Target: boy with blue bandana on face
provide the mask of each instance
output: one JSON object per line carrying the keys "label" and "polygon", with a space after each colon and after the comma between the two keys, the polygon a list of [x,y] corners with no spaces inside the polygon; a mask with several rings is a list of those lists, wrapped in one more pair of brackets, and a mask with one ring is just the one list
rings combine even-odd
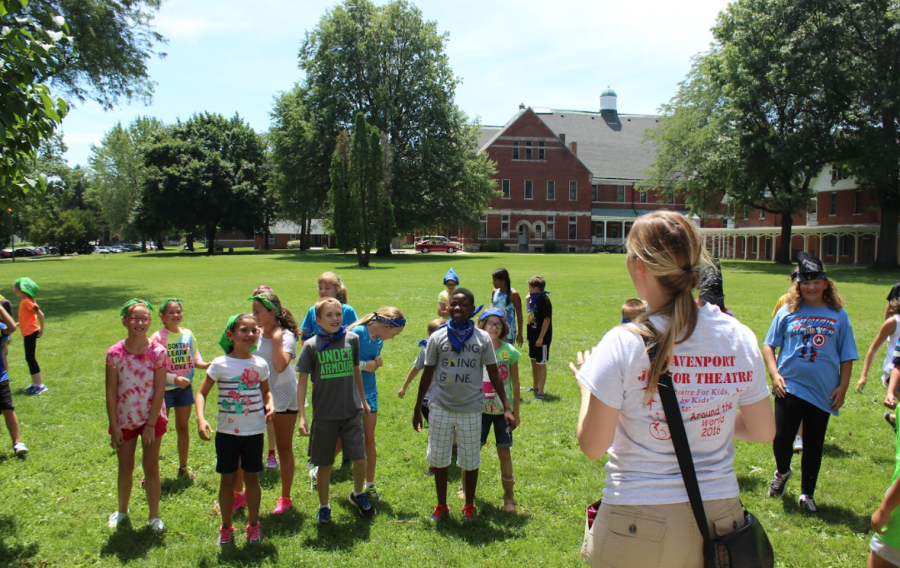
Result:
{"label": "boy with blue bandana on face", "polygon": [[[490,336],[482,330],[476,328],[472,318],[482,308],[474,309],[474,295],[466,288],[457,288],[449,297],[448,309],[451,320],[429,337],[425,349],[425,367],[419,387],[417,401],[414,407],[413,428],[419,432],[422,428],[421,404],[427,392],[429,396],[430,423],[427,456],[429,463],[433,467],[438,503],[430,519],[435,522],[444,521],[450,515],[446,497],[449,464],[451,460],[453,436],[457,434],[458,446],[457,464],[465,473],[465,505],[462,510],[464,523],[475,521],[477,514],[474,501],[480,464],[480,445],[482,413],[484,404],[482,385],[483,372],[486,372],[503,406],[505,420],[510,430],[514,430],[516,422],[497,371],[496,359]],[[429,393],[433,381],[435,386]]]}

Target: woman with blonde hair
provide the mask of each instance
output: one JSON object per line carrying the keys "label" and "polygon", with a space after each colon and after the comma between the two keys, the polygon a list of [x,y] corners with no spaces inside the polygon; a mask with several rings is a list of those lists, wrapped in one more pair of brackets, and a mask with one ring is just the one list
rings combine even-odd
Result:
{"label": "woman with blonde hair", "polygon": [[710,534],[714,537],[733,532],[745,523],[734,466],[734,438],[769,444],[775,431],[762,358],[751,330],[713,305],[697,306],[691,291],[698,287],[702,262],[709,261],[700,233],[687,217],[671,211],[659,211],[638,218],[626,241],[626,265],[638,295],[649,307],[633,321],[611,329],[592,352],[578,353],[579,370],[573,365],[582,394],[577,436],[584,454],[594,460],[609,452],[601,504],[593,524],[586,530],[582,556],[593,566],[641,568],[662,566],[699,568],[704,565],[702,537],[694,516],[660,400],[661,379],[670,374],[690,445]]}

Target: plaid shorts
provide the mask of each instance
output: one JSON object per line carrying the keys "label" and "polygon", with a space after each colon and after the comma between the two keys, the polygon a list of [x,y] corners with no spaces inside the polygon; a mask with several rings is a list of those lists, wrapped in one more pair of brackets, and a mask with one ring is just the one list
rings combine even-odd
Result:
{"label": "plaid shorts", "polygon": [[457,434],[457,465],[464,471],[477,470],[480,466],[482,411],[471,413],[459,413],[447,410],[438,406],[430,406],[430,412],[427,460],[432,467],[441,468],[450,467],[452,456],[453,434]]}

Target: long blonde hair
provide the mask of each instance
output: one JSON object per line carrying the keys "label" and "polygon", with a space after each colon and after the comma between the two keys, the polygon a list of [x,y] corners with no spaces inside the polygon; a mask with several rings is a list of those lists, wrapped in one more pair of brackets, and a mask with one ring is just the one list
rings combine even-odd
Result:
{"label": "long blonde hair", "polygon": [[348,331],[356,327],[362,325],[367,325],[375,320],[375,314],[384,318],[395,320],[404,319],[404,314],[399,308],[393,307],[383,307],[373,313],[369,313],[347,326]]}
{"label": "long blonde hair", "polygon": [[[640,217],[632,227],[625,244],[627,255],[641,260],[647,272],[656,279],[660,287],[672,295],[671,300],[665,305],[640,314],[629,327],[649,339],[650,348],[657,349],[647,378],[647,389],[645,393],[645,403],[649,403],[657,390],[659,378],[666,370],[668,357],[673,354],[675,345],[689,339],[697,325],[698,309],[691,291],[699,285],[701,264],[712,262],[703,244],[703,237],[693,223],[684,215],[671,211],[657,211]],[[644,323],[652,315],[669,316],[669,324],[662,334],[648,330]]]}

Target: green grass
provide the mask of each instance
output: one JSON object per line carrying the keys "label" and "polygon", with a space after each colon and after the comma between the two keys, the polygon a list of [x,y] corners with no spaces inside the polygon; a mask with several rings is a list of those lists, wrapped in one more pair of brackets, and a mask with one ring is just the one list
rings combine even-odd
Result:
{"label": "green grass", "polygon": [[[11,343],[10,375],[24,440],[32,451],[26,460],[15,459],[4,432],[0,437],[0,566],[220,565],[413,566],[579,565],[584,508],[600,495],[604,473],[601,462],[590,462],[579,450],[575,437],[579,392],[566,367],[575,351],[594,345],[619,319],[620,304],[634,293],[621,255],[400,255],[365,270],[356,268],[354,256],[292,251],[215,256],[169,253],[26,259],[1,264],[3,290],[10,298],[13,279],[28,275],[42,285],[38,300],[48,318],[37,352],[50,393],[33,399],[17,393],[28,382],[20,335]],[[160,537],[146,530],[146,500],[139,489],[131,496],[132,529],[109,532],[105,520],[116,504],[116,460],[106,433],[103,360],[107,347],[126,336],[117,316],[122,302],[136,295],[155,301],[174,295],[185,299],[185,326],[195,331],[207,361],[219,353],[215,342],[229,314],[250,309],[246,299],[258,284],[270,285],[299,318],[315,300],[317,275],[327,269],[339,272],[350,290],[350,302],[360,315],[385,305],[400,306],[410,320],[406,332],[383,348],[385,366],[377,373],[380,389],[378,482],[384,496],[374,521],[360,520],[345,503],[351,487],[349,473],[335,473],[333,524],[320,529],[315,522],[316,498],[305,482],[305,467],[298,467],[294,512],[272,518],[280,482],[276,472],[262,475],[264,545],[246,548],[241,540],[236,551],[220,554],[214,543],[219,520],[215,503],[218,485],[213,444],[200,442],[192,419],[191,465],[199,475],[193,483],[178,483],[174,431],[165,437],[162,450],[163,496],[160,510],[169,530]],[[504,265],[520,290],[526,291],[525,280],[538,272],[546,277],[556,311],[546,399],[542,404],[523,394],[522,425],[516,432],[513,454],[519,515],[503,514],[498,463],[492,445],[485,449],[477,499],[481,520],[473,527],[460,524],[459,505],[452,505],[452,521],[435,529],[426,520],[435,502],[433,480],[424,476],[426,436],[411,430],[413,396],[400,400],[395,395],[413,361],[427,322],[434,317],[442,277],[451,264],[479,302],[489,300],[492,270]],[[868,551],[869,517],[880,501],[894,468],[894,442],[882,416],[883,389],[878,383],[881,354],[864,395],[850,392],[840,417],[831,421],[817,494],[822,512],[817,516],[801,515],[796,504],[799,482],[791,482],[784,501],[764,496],[774,465],[770,446],[738,443],[736,464],[744,502],[766,526],[781,566],[814,567],[863,565]],[[787,287],[786,267],[762,263],[724,262],[728,307],[762,339],[769,325],[772,304]],[[861,356],[881,324],[887,290],[900,275],[837,266],[829,271],[846,299]],[[527,360],[521,369],[522,385],[531,384]],[[306,440],[296,442],[299,456],[305,454]],[[451,467],[451,483],[458,483],[459,471]],[[242,527],[246,517],[240,513],[235,523]]]}

